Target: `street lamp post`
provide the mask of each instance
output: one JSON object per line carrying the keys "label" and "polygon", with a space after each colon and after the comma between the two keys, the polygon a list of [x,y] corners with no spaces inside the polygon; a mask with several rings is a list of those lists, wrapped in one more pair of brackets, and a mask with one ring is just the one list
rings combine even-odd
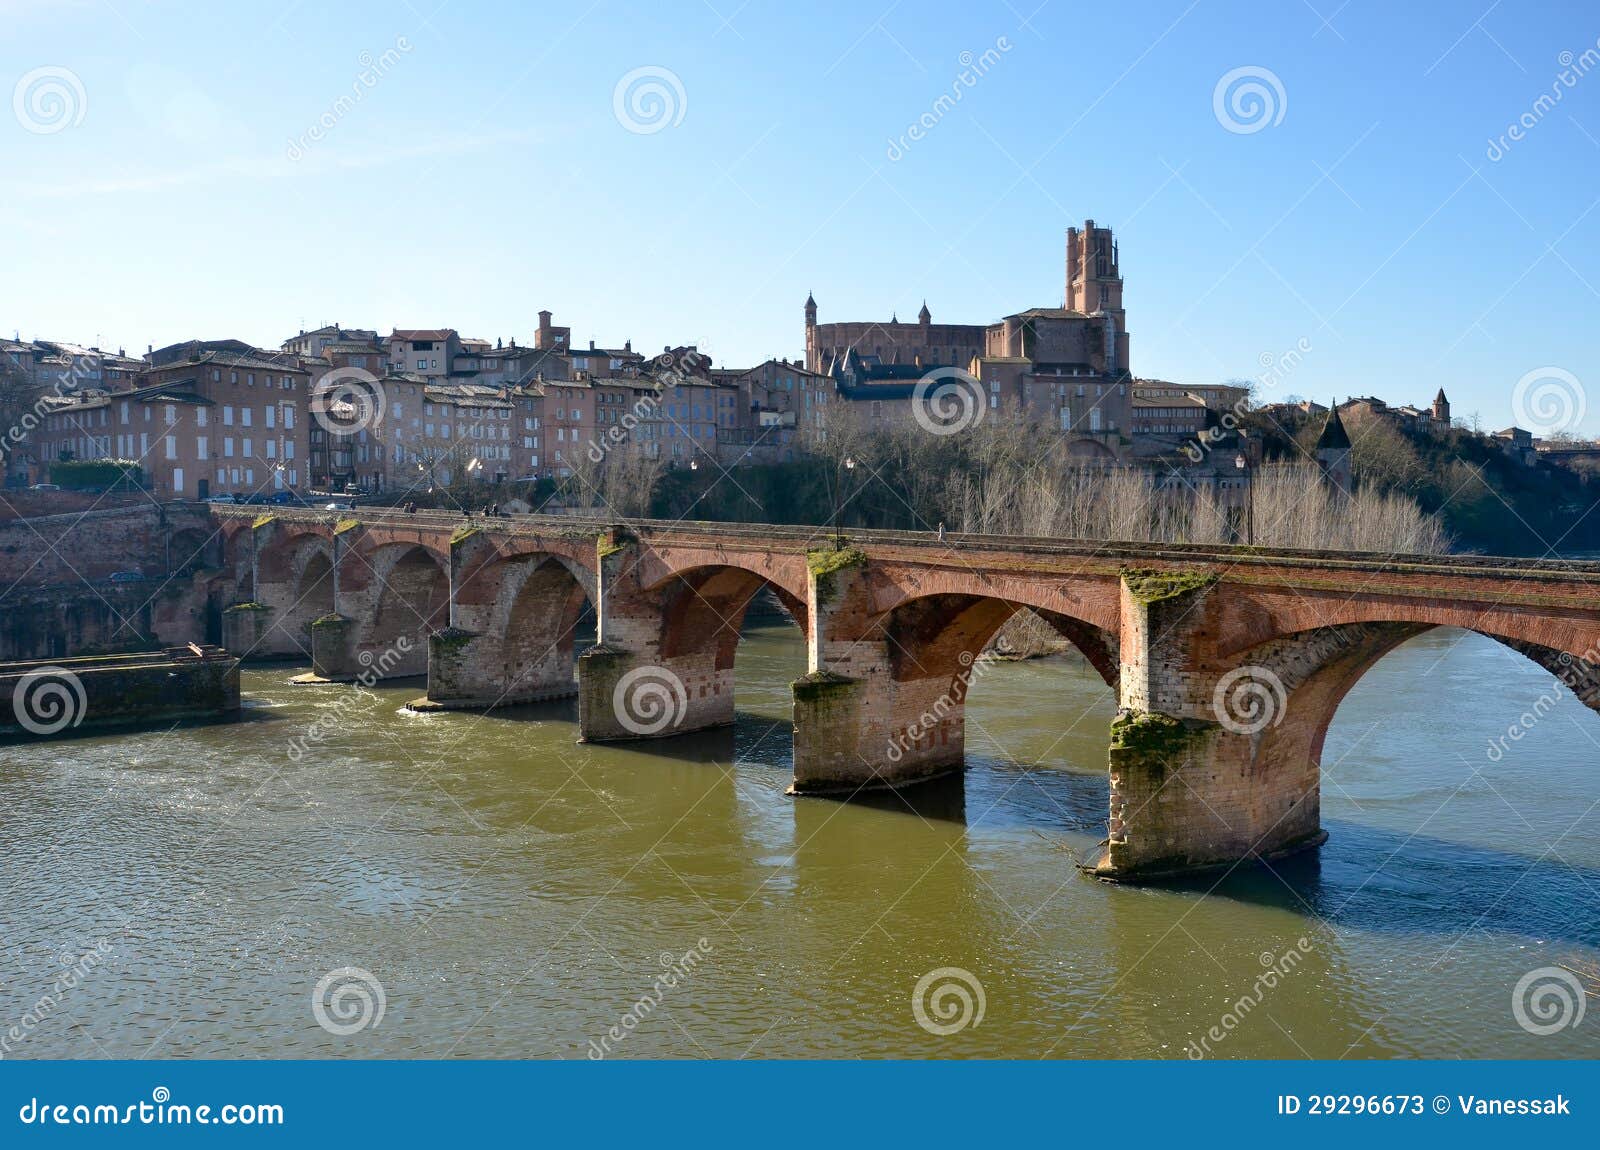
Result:
{"label": "street lamp post", "polygon": [[[838,476],[838,482],[830,484],[833,501],[833,511],[834,545],[836,550],[842,547],[843,541],[841,520],[843,499],[842,489],[843,485],[843,476]],[[842,462],[843,471],[847,473],[854,470],[856,463],[853,457],[846,456]]]}
{"label": "street lamp post", "polygon": [[1245,535],[1245,541],[1247,545],[1253,545],[1253,485],[1252,478],[1249,468],[1249,460],[1242,451],[1237,454],[1234,462],[1237,470],[1244,484]]}

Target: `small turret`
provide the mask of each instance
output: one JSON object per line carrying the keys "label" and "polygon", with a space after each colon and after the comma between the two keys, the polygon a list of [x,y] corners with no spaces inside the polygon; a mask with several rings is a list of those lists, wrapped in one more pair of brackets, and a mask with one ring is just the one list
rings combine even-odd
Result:
{"label": "small turret", "polygon": [[1327,482],[1339,493],[1349,496],[1353,487],[1353,472],[1351,460],[1351,442],[1340,417],[1337,401],[1333,400],[1330,404],[1328,415],[1316,445],[1316,457]]}
{"label": "small turret", "polygon": [[931,313],[927,306],[925,299],[918,314],[918,319],[920,324],[925,327],[931,324]]}
{"label": "small turret", "polygon": [[805,322],[807,329],[815,328],[817,319],[817,305],[811,293],[809,291],[804,306]]}

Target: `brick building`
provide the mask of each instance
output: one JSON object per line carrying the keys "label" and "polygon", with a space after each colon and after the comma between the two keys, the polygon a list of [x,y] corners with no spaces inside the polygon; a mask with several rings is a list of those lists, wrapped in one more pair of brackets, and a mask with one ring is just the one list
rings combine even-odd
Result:
{"label": "brick building", "polygon": [[42,473],[56,460],[127,459],[141,464],[151,493],[164,498],[202,498],[225,492],[258,493],[297,489],[308,485],[307,373],[300,369],[228,352],[204,351],[187,360],[171,361],[145,372],[135,389],[56,398],[28,444]]}
{"label": "brick building", "polygon": [[986,325],[934,324],[925,301],[915,323],[902,323],[894,316],[887,322],[861,321],[818,324],[818,306],[809,294],[804,306],[805,326],[806,369],[830,375],[846,353],[854,351],[864,362],[922,366],[964,365],[983,353]]}

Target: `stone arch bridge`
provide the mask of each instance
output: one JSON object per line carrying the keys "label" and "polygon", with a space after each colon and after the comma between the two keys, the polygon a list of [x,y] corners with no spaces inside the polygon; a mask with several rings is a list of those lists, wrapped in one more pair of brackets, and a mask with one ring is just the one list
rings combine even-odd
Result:
{"label": "stone arch bridge", "polygon": [[[836,541],[814,528],[652,521],[622,525],[575,517],[468,518],[454,513],[216,508],[236,603],[224,613],[224,644],[241,655],[310,655],[314,677],[336,681],[426,674],[424,707],[487,708],[577,693],[582,738],[597,741],[670,736],[733,722],[733,665],[744,612],[758,592],[769,588],[806,633],[808,674],[794,683],[794,793],[852,793],[865,788],[903,785],[958,769],[963,762],[964,702],[981,652],[1011,614],[1028,607],[1073,643],[1117,694],[1119,713],[1110,730],[1110,831],[1097,872],[1108,878],[1144,878],[1290,852],[1320,843],[1320,755],[1337,704],[1367,669],[1401,642],[1434,626],[1456,626],[1492,637],[1550,669],[1593,709],[1600,710],[1600,564],[1083,542],[863,530]],[[588,608],[597,616],[597,642],[573,664],[573,635]]]}

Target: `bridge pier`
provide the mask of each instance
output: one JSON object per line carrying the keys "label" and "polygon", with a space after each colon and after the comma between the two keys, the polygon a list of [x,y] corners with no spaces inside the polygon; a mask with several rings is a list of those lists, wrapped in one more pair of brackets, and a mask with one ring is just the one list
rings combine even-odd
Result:
{"label": "bridge pier", "polygon": [[309,681],[342,682],[355,682],[363,669],[357,658],[353,643],[355,628],[353,619],[331,612],[310,624],[312,666]]}
{"label": "bridge pier", "polygon": [[293,537],[274,514],[261,514],[249,527],[249,601],[235,605],[252,612],[236,611],[224,616],[226,648],[249,660],[304,658],[311,654],[310,622],[332,609],[333,587],[327,543],[313,537]]}
{"label": "bridge pier", "polygon": [[[1119,712],[1112,724],[1109,755],[1110,801],[1107,844],[1094,873],[1106,879],[1138,881],[1289,854],[1321,844],[1319,775],[1321,743],[1337,700],[1350,685],[1319,649],[1292,652],[1301,673],[1284,680],[1287,670],[1222,658],[1217,649],[1225,604],[1210,573],[1125,572],[1121,590]],[[1369,665],[1378,655],[1353,648],[1335,657]],[[1323,684],[1302,693],[1291,689],[1323,673]]]}
{"label": "bridge pier", "polygon": [[896,680],[890,643],[873,611],[865,555],[849,548],[811,553],[808,564],[808,675],[793,683],[794,742],[792,794],[838,794],[910,784],[960,770],[964,754],[964,691],[952,691],[949,675]]}
{"label": "bridge pier", "polygon": [[587,599],[582,583],[562,562],[537,555],[505,555],[486,534],[474,530],[454,540],[450,549],[450,625],[428,637],[427,695],[408,706],[417,710],[454,709],[489,709],[573,696],[578,690],[573,663],[575,633]]}
{"label": "bridge pier", "polygon": [[760,583],[740,588],[732,595],[705,584],[696,585],[685,580],[648,590],[640,576],[641,558],[637,540],[617,528],[601,537],[597,553],[597,643],[578,659],[579,741],[596,742],[664,738],[734,723],[733,659],[744,610]]}
{"label": "bridge pier", "polygon": [[402,538],[371,546],[363,537],[367,527],[354,519],[336,523],[331,534],[331,561],[326,581],[329,592],[324,604],[329,609],[307,624],[311,641],[312,673],[296,680],[306,682],[374,682],[381,679],[423,676],[427,671],[429,635],[447,622],[448,577],[440,558],[423,542]]}

